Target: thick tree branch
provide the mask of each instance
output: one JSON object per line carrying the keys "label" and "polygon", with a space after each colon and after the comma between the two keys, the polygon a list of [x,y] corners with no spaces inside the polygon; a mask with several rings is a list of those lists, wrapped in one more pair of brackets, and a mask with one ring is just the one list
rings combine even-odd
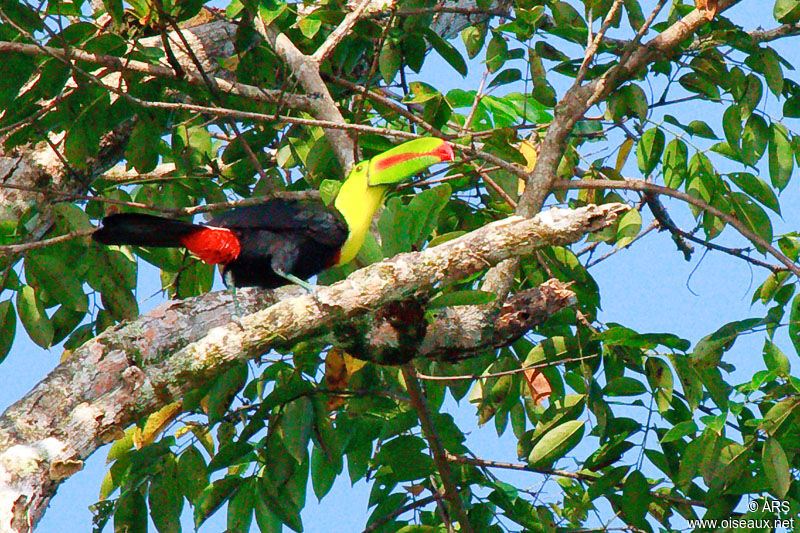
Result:
{"label": "thick tree branch", "polygon": [[[527,181],[527,185],[516,212],[524,216],[530,216],[539,210],[551,189],[551,183],[557,179],[557,168],[563,156],[569,134],[577,121],[581,119],[589,108],[604,98],[632,75],[650,62],[674,50],[703,25],[708,22],[703,13],[696,8],[685,17],[677,21],[647,43],[641,45],[600,78],[582,85],[574,86],[570,89],[556,106],[554,118],[541,144],[539,156],[535,167]],[[739,1],[737,0],[720,1],[720,11],[725,10]]]}
{"label": "thick tree branch", "polygon": [[[311,111],[316,118],[336,124],[344,124],[345,120],[335,103],[320,75],[318,62],[311,57],[304,54],[298,49],[285,34],[278,32],[270,26],[265,25],[259,14],[254,21],[256,30],[288,65],[292,73],[307,93],[314,98],[313,105]],[[354,163],[356,156],[356,148],[353,139],[343,130],[328,128],[324,128],[326,137],[346,174]]]}
{"label": "thick tree branch", "polygon": [[168,303],[132,323],[112,328],[80,347],[36,387],[0,417],[0,526],[20,532],[37,523],[62,479],[82,468],[82,461],[127,426],[220,374],[237,362],[260,356],[274,347],[286,347],[303,338],[323,333],[335,325],[362,315],[364,311],[431,289],[435,285],[446,285],[512,256],[529,253],[537,247],[567,244],[612,223],[628,207],[620,204],[544,212],[531,220],[513,217],[486,226],[459,238],[422,252],[403,254],[353,273],[348,279],[310,294],[287,299],[228,324],[229,295],[210,294],[192,301]]}

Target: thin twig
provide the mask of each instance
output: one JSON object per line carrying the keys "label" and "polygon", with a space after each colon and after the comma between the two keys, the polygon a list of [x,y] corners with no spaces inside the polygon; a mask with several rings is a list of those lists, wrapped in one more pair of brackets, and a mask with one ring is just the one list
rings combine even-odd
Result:
{"label": "thin twig", "polygon": [[590,268],[619,252],[630,247],[632,245],[637,241],[645,236],[652,231],[658,228],[658,225],[654,220],[646,230],[638,234],[628,243],[625,246],[617,248],[616,247],[604,254],[586,264],[585,268]]}
{"label": "thin twig", "polygon": [[744,249],[728,248],[698,237],[677,227],[676,230],[677,234],[686,239],[701,245],[707,248],[725,253],[746,261],[754,265],[768,269],[775,273],[788,270],[788,268],[768,263],[751,257],[744,252],[749,249]]}
{"label": "thin twig", "polygon": [[[448,454],[447,459],[451,462],[459,464],[470,464],[481,467],[509,469],[510,470],[527,471],[541,474],[590,482],[595,482],[602,477],[600,474],[593,475],[559,469],[544,468],[523,464],[494,461]],[[650,495],[655,498],[661,499],[675,503],[701,507],[706,507],[710,504],[701,500],[685,498],[668,494],[661,494],[650,491]],[[616,486],[621,488],[622,484]]]}
{"label": "thin twig", "polygon": [[362,533],[369,533],[380,528],[385,524],[397,517],[409,511],[423,507],[435,501],[439,498],[439,494],[434,494],[414,501],[378,519],[364,529]]}
{"label": "thin twig", "polygon": [[416,371],[416,376],[420,379],[426,381],[454,381],[473,380],[494,378],[521,373],[529,370],[549,367],[596,358],[599,354],[592,354],[594,355],[563,359],[555,361],[549,361],[526,366],[516,369],[493,373],[447,376],[440,376],[428,375]]}
{"label": "thin twig", "polygon": [[95,230],[97,228],[90,228],[73,232],[48,239],[13,245],[0,245],[0,253],[17,254],[26,252],[33,249],[49,246],[74,239],[91,235]]}
{"label": "thin twig", "polygon": [[680,191],[640,180],[559,180],[552,183],[552,189],[564,190],[575,189],[612,189],[631,190],[643,192],[651,192],[676,198],[695,206],[719,218],[737,229],[744,237],[765,250],[783,264],[794,274],[800,278],[800,268],[786,256],[761,237],[750,230],[740,221],[731,215],[723,212],[704,201]]}
{"label": "thin twig", "polygon": [[314,53],[310,58],[318,64],[324,62],[343,38],[351,32],[353,27],[362,16],[373,0],[363,0],[355,9],[347,14],[342,21],[330,34],[325,41]]}
{"label": "thin twig", "polygon": [[457,516],[462,531],[466,533],[472,533],[472,529],[462,502],[455,484],[447,457],[447,453],[443,446],[440,438],[433,423],[432,418],[419,381],[416,376],[416,370],[411,363],[401,366],[402,373],[412,405],[417,413],[424,434],[441,478],[444,491],[444,497],[450,505],[452,510]]}
{"label": "thin twig", "polygon": [[516,208],[517,202],[489,176],[489,174],[485,172],[480,169],[476,169],[476,172],[478,172],[486,184],[490,186],[507,204],[513,208]]}
{"label": "thin twig", "polygon": [[581,65],[576,76],[574,83],[576,86],[581,84],[585,77],[588,70],[589,65],[595,56],[608,28],[610,27],[624,0],[615,0],[604,20],[600,30],[588,45]]}
{"label": "thin twig", "polygon": [[358,93],[389,108],[400,115],[417,125],[421,127],[429,133],[440,138],[445,138],[446,136],[443,132],[436,128],[420,117],[412,113],[405,108],[390,99],[375,91],[369,90],[363,86],[356,84],[345,79],[334,76],[330,73],[323,76],[336,84]]}
{"label": "thin twig", "polygon": [[[116,72],[133,72],[145,74],[164,79],[179,80],[178,76],[172,68],[119,57],[87,52],[73,48],[67,50],[42,45],[14,42],[0,41],[0,54],[7,52],[18,53],[33,56],[47,55],[71,63],[78,61],[99,65]],[[310,109],[314,99],[314,95],[307,95],[287,94],[283,91],[264,89],[258,87],[240,83],[233,83],[221,78],[213,78],[214,83],[224,92],[252,100],[283,104],[293,108],[304,109]],[[191,85],[198,86],[205,86],[205,82],[200,74],[196,72],[186,72],[182,80]]]}

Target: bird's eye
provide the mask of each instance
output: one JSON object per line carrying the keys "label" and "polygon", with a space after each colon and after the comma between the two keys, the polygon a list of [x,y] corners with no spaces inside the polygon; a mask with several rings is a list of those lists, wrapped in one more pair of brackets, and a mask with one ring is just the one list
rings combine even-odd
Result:
{"label": "bird's eye", "polygon": [[357,171],[362,171],[364,167],[363,163],[362,165],[358,165],[357,167]]}

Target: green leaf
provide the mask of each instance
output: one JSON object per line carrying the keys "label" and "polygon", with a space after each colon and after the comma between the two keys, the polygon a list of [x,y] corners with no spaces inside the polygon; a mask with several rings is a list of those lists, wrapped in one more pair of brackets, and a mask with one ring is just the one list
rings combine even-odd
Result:
{"label": "green leaf", "polygon": [[128,161],[136,170],[140,174],[150,172],[156,168],[159,158],[159,143],[161,135],[160,128],[150,120],[143,119],[136,122],[127,145],[125,152],[125,157]]}
{"label": "green leaf", "polygon": [[[264,501],[271,512],[282,522],[298,533],[302,532],[303,528],[299,509],[296,504],[295,498],[293,494],[286,494],[285,490],[291,490],[291,487],[285,486],[280,488],[280,493],[276,492],[276,488],[271,486],[267,476],[261,479],[259,486],[261,498],[256,497],[256,501]],[[259,510],[257,506],[256,510],[258,519]]]}
{"label": "green leaf", "polygon": [[500,34],[494,34],[487,47],[486,56],[486,63],[488,71],[491,73],[497,72],[501,68],[508,58],[508,46],[506,41]]}
{"label": "green leaf", "polygon": [[393,479],[397,481],[409,481],[426,477],[432,473],[434,469],[430,456],[424,453],[425,443],[419,437],[402,435],[383,443],[373,459],[374,464],[384,465],[391,469]]}
{"label": "green leaf", "polygon": [[123,23],[124,11],[122,3],[122,0],[103,0],[103,6],[105,7],[106,11],[112,18],[116,24],[120,25]]}
{"label": "green leaf", "polygon": [[670,188],[677,189],[687,179],[688,173],[688,150],[685,142],[679,139],[674,139],[667,144],[663,158],[663,172],[665,185]]}
{"label": "green leaf", "polygon": [[751,197],[780,215],[780,208],[777,196],[767,184],[753,174],[742,172],[728,174],[728,177],[741,189]]}
{"label": "green leaf", "polygon": [[462,31],[461,36],[470,59],[474,59],[478,54],[482,48],[488,31],[488,26],[486,23],[482,23],[471,26],[469,26]]}
{"label": "green leaf", "polygon": [[195,502],[194,513],[194,522],[195,528],[199,528],[200,525],[226,502],[227,502],[242,483],[243,479],[237,476],[228,476],[215,481],[204,489],[202,493]]}
{"label": "green leaf", "polygon": [[637,146],[637,161],[639,168],[645,176],[649,175],[654,169],[661,157],[664,148],[665,138],[663,131],[657,128],[653,128],[644,132]]}
{"label": "green leaf", "polygon": [[764,442],[762,449],[762,463],[766,477],[769,481],[772,487],[772,493],[778,498],[783,499],[789,491],[792,481],[791,469],[785,452],[777,438],[769,437]]}
{"label": "green leaf", "polygon": [[609,324],[609,328],[605,331],[594,335],[593,338],[601,341],[606,345],[624,346],[646,350],[651,350],[660,345],[676,350],[685,351],[691,346],[690,342],[675,335],[667,333],[654,333],[640,334],[633,330],[617,324]]}
{"label": "green leaf", "polygon": [[769,140],[768,156],[769,164],[769,172],[772,185],[782,191],[789,182],[793,169],[794,163],[789,134],[786,128],[782,124],[774,123],[771,126],[771,136]]}
{"label": "green leaf", "polygon": [[233,442],[222,444],[216,455],[214,455],[209,463],[207,468],[209,472],[213,472],[217,470],[239,464],[248,464],[255,458],[247,456],[252,452],[254,447],[251,443],[244,441],[233,441]]}
{"label": "green leaf", "polygon": [[789,337],[798,355],[800,355],[800,294],[797,294],[792,301],[788,329]]}
{"label": "green leaf", "polygon": [[687,420],[674,425],[664,434],[659,441],[660,443],[664,444],[678,440],[685,436],[694,434],[698,431],[698,427],[694,420]]}
{"label": "green leaf", "polygon": [[677,354],[670,354],[669,357],[679,377],[688,404],[692,411],[696,409],[703,397],[703,393],[702,382],[698,373],[692,362],[690,357]]}
{"label": "green leaf", "polygon": [[4,360],[8,354],[15,338],[16,326],[16,315],[11,300],[0,301],[0,363]]}
{"label": "green leaf", "polygon": [[[17,96],[19,91],[33,73],[36,65],[34,58],[26,55],[6,52],[3,55],[3,61],[0,61],[0,109],[7,109]],[[3,7],[8,6],[12,2],[4,2]]]}
{"label": "green leaf", "polygon": [[283,529],[282,523],[279,517],[274,513],[273,513],[264,498],[256,497],[254,509],[257,524],[261,533],[281,533]]}
{"label": "green leaf", "polygon": [[168,456],[163,465],[162,470],[151,477],[151,482],[148,494],[149,509],[153,522],[160,533],[181,532],[180,517],[183,507],[183,497],[178,483],[176,462],[173,456]]}
{"label": "green leaf", "polygon": [[114,519],[114,529],[115,533],[147,533],[147,508],[144,496],[139,488],[124,491],[121,495],[115,506]]}
{"label": "green leaf", "polygon": [[135,318],[138,314],[138,305],[132,291],[121,287],[115,284],[109,283],[104,286],[101,296],[101,301],[105,309],[118,320],[129,320]]}
{"label": "green leaf", "polygon": [[83,291],[82,285],[75,276],[74,272],[60,257],[37,251],[28,254],[25,260],[26,278],[29,284],[46,292],[49,297],[76,311],[88,312],[88,300],[86,295]]}
{"label": "green leaf", "polygon": [[625,9],[627,14],[629,23],[634,30],[638,31],[645,24],[645,19],[640,5],[639,4],[638,0],[624,0]]}
{"label": "green leaf", "polygon": [[[734,210],[737,218],[751,231],[768,243],[772,243],[773,231],[771,221],[763,209],[756,204],[750,201],[748,197],[740,193],[732,193],[730,197],[730,203]],[[759,244],[753,243],[761,253],[766,253]]]}
{"label": "green leaf", "polygon": [[704,75],[693,72],[691,73],[685,74],[678,79],[679,83],[688,91],[699,94],[706,99],[714,101],[720,101],[720,92],[718,86],[712,81]]}
{"label": "green leaf", "polygon": [[761,80],[753,73],[747,75],[747,83],[745,87],[745,92],[739,100],[741,115],[742,120],[749,118],[754,109],[757,107],[763,95],[763,86]]}
{"label": "green leaf", "polygon": [[209,392],[208,411],[209,421],[212,423],[221,419],[230,405],[236,393],[242,389],[245,385],[248,373],[247,365],[243,363],[238,363],[225,372],[217,379]]}
{"label": "green leaf", "polygon": [[656,357],[649,357],[645,364],[645,370],[649,384],[654,393],[659,411],[663,413],[668,412],[672,398],[674,387],[674,380],[672,372],[670,368],[664,360]]}
{"label": "green leaf", "polygon": [[18,292],[17,299],[17,308],[20,320],[31,338],[35,343],[44,348],[48,348],[51,344],[54,336],[54,329],[52,323],[44,310],[44,306],[33,287],[26,285]]}
{"label": "green leaf", "polygon": [[110,92],[104,92],[93,101],[82,106],[80,114],[75,119],[66,135],[64,142],[64,154],[72,166],[79,169],[85,169],[88,161],[96,157],[99,150],[100,140],[105,131],[106,122],[104,118],[110,115]]}
{"label": "green leaf", "polygon": [[643,474],[637,470],[633,470],[625,481],[623,485],[621,504],[622,513],[627,522],[631,523],[639,527],[645,527],[648,525],[645,519],[650,501],[650,488]]}
{"label": "green leaf", "polygon": [[311,456],[310,469],[313,490],[319,501],[329,492],[332,487],[337,475],[341,472],[343,465],[341,455],[337,455],[338,461],[332,461],[327,453],[317,446],[314,446]]}
{"label": "green leaf", "polygon": [[757,52],[748,57],[745,63],[756,71],[763,74],[770,89],[776,96],[780,97],[783,89],[783,84],[784,78],[779,59],[776,53],[770,48],[757,49]]}
{"label": "green leaf", "polygon": [[232,533],[245,533],[250,531],[250,527],[252,520],[258,489],[258,479],[254,477],[250,477],[245,480],[230,500],[227,511],[227,532]]}
{"label": "green leaf", "polygon": [[767,144],[771,136],[770,128],[765,119],[760,114],[752,114],[745,125],[742,137],[742,145],[741,150],[743,162],[748,165],[753,166],[760,160],[766,150]]}
{"label": "green leaf", "polygon": [[379,57],[379,70],[384,81],[388,84],[392,83],[401,65],[402,59],[402,54],[399,46],[396,40],[392,39],[386,39],[380,52]]}
{"label": "green leaf", "polygon": [[625,101],[627,109],[633,112],[638,119],[643,122],[646,119],[648,110],[648,105],[646,96],[643,90],[637,84],[628,84],[619,89],[620,93]]}
{"label": "green leaf", "polygon": [[301,18],[297,23],[297,25],[301,32],[306,38],[311,39],[316,35],[322,25],[322,21],[317,17],[313,15]]}
{"label": "green leaf", "polygon": [[87,313],[83,311],[75,311],[65,305],[61,305],[51,317],[51,321],[53,325],[54,335],[52,343],[56,344],[60,342],[76,329]]}
{"label": "green leaf", "polygon": [[455,306],[468,305],[484,305],[490,303],[495,300],[496,296],[495,292],[491,292],[476,290],[459,290],[445,293],[436,297],[429,302],[427,308],[431,309]]}
{"label": "green leaf", "polygon": [[194,445],[190,445],[180,456],[177,467],[179,484],[182,492],[188,500],[194,503],[208,484],[208,473],[205,461],[201,453]]}
{"label": "green leaf", "polygon": [[788,359],[784,353],[773,343],[765,338],[763,350],[763,359],[768,369],[776,373],[777,375],[786,377],[790,375],[790,364]]}
{"label": "green leaf", "polygon": [[773,10],[773,14],[776,20],[784,24],[792,24],[800,20],[800,0],[776,0]]}
{"label": "green leaf", "polygon": [[419,250],[435,228],[438,222],[439,215],[444,208],[449,202],[452,190],[449,184],[444,184],[430,189],[428,189],[414,196],[408,205],[408,209],[412,223],[409,231],[412,245]]}
{"label": "green leaf", "polygon": [[697,136],[710,139],[716,139],[718,138],[711,128],[706,122],[699,120],[694,120],[689,123],[687,128],[691,134]]}
{"label": "green leaf", "polygon": [[732,105],[724,111],[722,122],[724,134],[728,144],[733,150],[735,153],[739,153],[741,150],[742,123],[741,114],[738,106]]}
{"label": "green leaf", "polygon": [[465,77],[468,71],[467,66],[462,56],[454,46],[445,40],[430,28],[425,28],[425,38],[442,58],[460,74]]}
{"label": "green leaf", "polygon": [[512,69],[507,69],[502,71],[488,84],[487,89],[490,88],[515,82],[520,80],[522,76],[519,69],[514,68]]}
{"label": "green leaf", "polygon": [[705,368],[716,368],[724,352],[730,349],[740,334],[750,332],[755,328],[764,324],[765,320],[760,318],[750,318],[731,322],[724,325],[714,332],[702,338],[695,346],[692,357],[693,366],[699,370]]}
{"label": "green leaf", "polygon": [[617,249],[623,248],[629,245],[639,233],[642,221],[640,212],[636,209],[631,209],[624,214],[620,219],[617,227],[616,244]]}
{"label": "green leaf", "polygon": [[634,378],[624,376],[620,376],[610,380],[604,388],[603,393],[612,396],[637,396],[645,393],[647,389],[642,383]]}
{"label": "green leaf", "polygon": [[535,444],[528,457],[529,464],[536,467],[545,467],[549,466],[558,459],[562,457],[578,444],[583,436],[585,423],[583,421],[573,420],[559,425],[551,429]]}

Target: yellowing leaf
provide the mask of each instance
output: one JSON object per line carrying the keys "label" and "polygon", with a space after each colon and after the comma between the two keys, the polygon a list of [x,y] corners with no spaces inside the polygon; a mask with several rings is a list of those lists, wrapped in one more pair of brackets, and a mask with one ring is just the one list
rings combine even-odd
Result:
{"label": "yellowing leaf", "polygon": [[152,443],[155,439],[182,411],[182,401],[177,401],[163,407],[148,417],[143,430],[141,432],[141,445],[136,448]]}
{"label": "yellowing leaf", "polygon": [[627,138],[620,147],[617,157],[615,165],[615,170],[620,173],[627,159],[634,144],[634,140],[631,138]]}

